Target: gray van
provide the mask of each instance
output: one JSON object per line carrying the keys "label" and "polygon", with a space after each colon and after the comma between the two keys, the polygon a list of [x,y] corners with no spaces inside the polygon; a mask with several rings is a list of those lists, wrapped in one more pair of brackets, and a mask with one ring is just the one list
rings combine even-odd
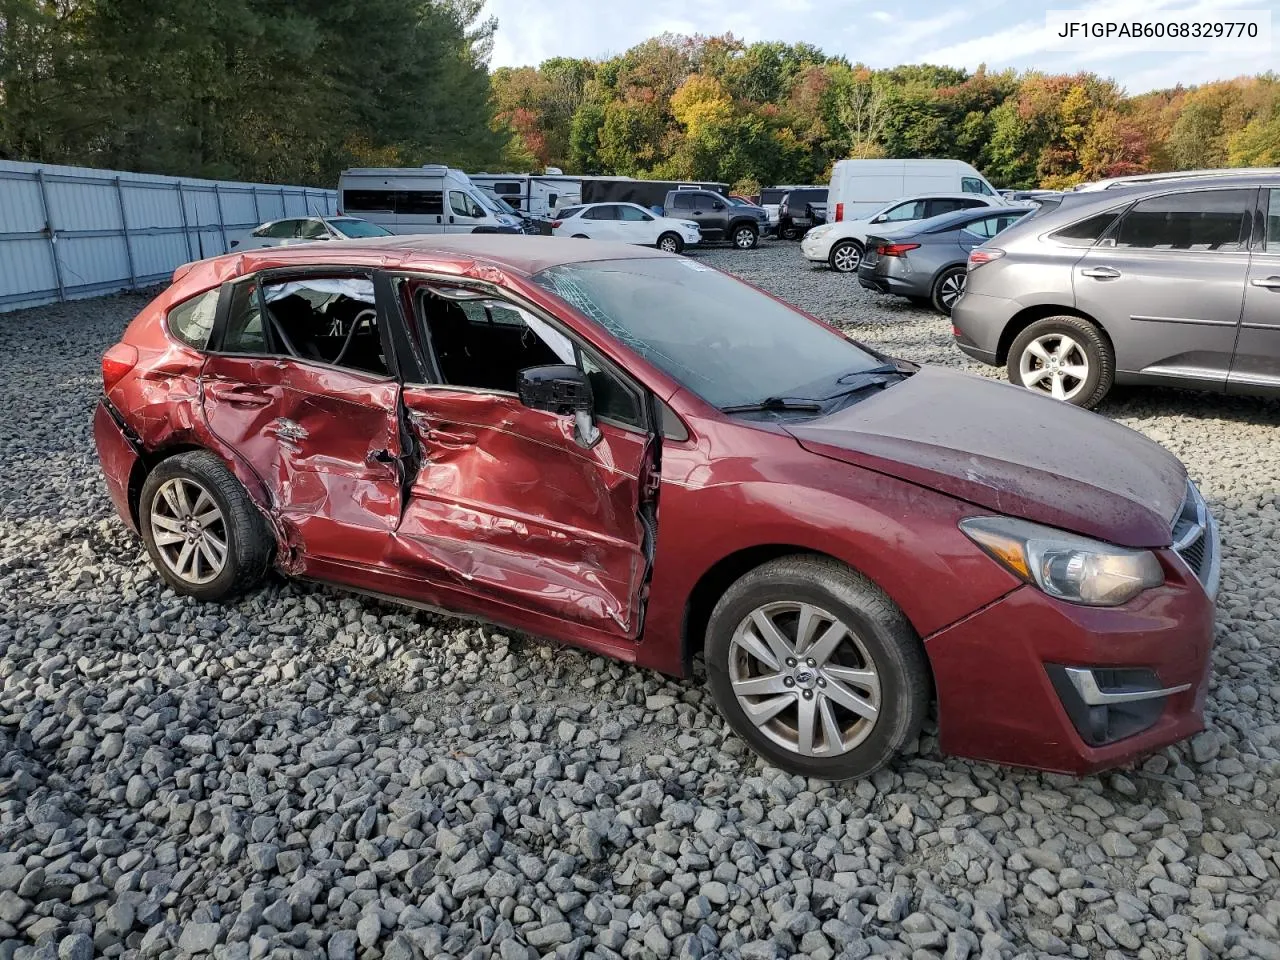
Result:
{"label": "gray van", "polygon": [[1280,169],[1274,171],[1204,176],[1066,195],[1058,206],[1042,210],[970,253],[966,289],[951,311],[957,345],[967,354],[992,365],[1006,365],[1010,382],[1086,408],[1098,404],[1114,383],[1169,385],[1246,394],[1280,394]]}

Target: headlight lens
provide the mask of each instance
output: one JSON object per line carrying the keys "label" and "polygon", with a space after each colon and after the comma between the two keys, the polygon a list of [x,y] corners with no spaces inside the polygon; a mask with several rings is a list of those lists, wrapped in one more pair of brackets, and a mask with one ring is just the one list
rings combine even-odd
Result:
{"label": "headlight lens", "polygon": [[1126,603],[1147,589],[1164,584],[1164,575],[1159,560],[1151,551],[1116,546],[1037,524],[1005,517],[973,517],[961,521],[960,529],[1010,572],[1059,600],[1095,606],[1116,606]]}
{"label": "headlight lens", "polygon": [[819,239],[831,231],[834,227],[830,225],[819,225],[807,231],[806,236],[815,239]]}

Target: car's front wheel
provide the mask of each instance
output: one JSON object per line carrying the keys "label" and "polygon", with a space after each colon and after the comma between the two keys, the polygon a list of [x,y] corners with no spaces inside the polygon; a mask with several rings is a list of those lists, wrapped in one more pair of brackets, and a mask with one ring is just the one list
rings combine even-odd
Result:
{"label": "car's front wheel", "polygon": [[739,249],[751,249],[756,247],[758,243],[758,232],[754,227],[743,225],[735,228],[732,237],[734,245]]}
{"label": "car's front wheel", "polygon": [[682,239],[675,233],[668,232],[661,235],[658,240],[657,245],[658,249],[670,253],[678,254],[682,251],[684,245]]}
{"label": "car's front wheel", "polygon": [[1112,348],[1100,330],[1086,319],[1071,314],[1041,319],[1031,324],[1015,338],[1009,350],[1007,372],[1011,383],[1075,405],[1090,409],[1096,406],[1110,390],[1114,379],[1115,362]]}
{"label": "car's front wheel", "polygon": [[933,288],[931,298],[934,307],[939,313],[949,316],[956,302],[964,292],[967,279],[967,271],[964,266],[947,268],[936,279]]}
{"label": "car's front wheel", "polygon": [[140,528],[147,551],[161,576],[175,591],[209,601],[219,600],[253,587],[264,578],[270,562],[274,541],[268,526],[237,479],[216,455],[208,451],[191,451],[164,460],[151,471],[143,485],[139,503]]}
{"label": "car's front wheel", "polygon": [[716,605],[709,621],[704,652],[711,691],[728,724],[766,760],[789,772],[836,781],[867,776],[882,766],[919,734],[930,698],[930,677],[921,642],[905,616],[878,587],[843,564],[827,558],[800,555],[781,558],[758,567],[734,583]]}
{"label": "car's front wheel", "polygon": [[829,264],[833,270],[843,273],[856,273],[863,257],[864,250],[861,244],[853,240],[838,241],[832,248],[828,258]]}

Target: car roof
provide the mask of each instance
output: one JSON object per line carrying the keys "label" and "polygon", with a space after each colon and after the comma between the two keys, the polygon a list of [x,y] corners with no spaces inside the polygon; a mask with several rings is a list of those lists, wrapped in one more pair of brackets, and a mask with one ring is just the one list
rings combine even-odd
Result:
{"label": "car roof", "polygon": [[1280,173],[1259,172],[1245,175],[1219,175],[1182,178],[1168,178],[1157,181],[1124,185],[1102,190],[1076,191],[1064,193],[1059,204],[1035,219],[1040,228],[1053,228],[1060,224],[1066,224],[1149,197],[1177,193],[1224,189],[1280,188]]}
{"label": "car roof", "polygon": [[973,222],[995,216],[1022,215],[1034,212],[1037,208],[1028,204],[1002,205],[978,207],[944,213],[931,218],[914,221],[908,221],[890,231],[896,237],[935,232],[944,232],[948,229],[959,228]]}
{"label": "car roof", "polygon": [[467,234],[463,235],[404,235],[346,240],[341,244],[316,244],[276,247],[229,253],[193,264],[182,275],[192,277],[193,285],[201,277],[218,282],[269,268],[362,266],[407,269],[437,269],[467,277],[485,266],[528,277],[550,267],[572,263],[669,257],[673,255],[621,242],[596,241],[586,244],[569,238],[504,234]]}

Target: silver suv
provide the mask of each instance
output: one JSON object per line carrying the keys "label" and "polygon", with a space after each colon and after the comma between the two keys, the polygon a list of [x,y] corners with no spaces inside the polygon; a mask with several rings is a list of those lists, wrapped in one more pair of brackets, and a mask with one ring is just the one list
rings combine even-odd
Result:
{"label": "silver suv", "polygon": [[970,253],[966,289],[952,311],[956,343],[967,354],[991,365],[1006,365],[1010,382],[1086,408],[1098,404],[1114,383],[1157,384],[1253,394],[1280,393],[1280,170],[1177,180],[1067,195],[1059,206],[1041,211]]}

